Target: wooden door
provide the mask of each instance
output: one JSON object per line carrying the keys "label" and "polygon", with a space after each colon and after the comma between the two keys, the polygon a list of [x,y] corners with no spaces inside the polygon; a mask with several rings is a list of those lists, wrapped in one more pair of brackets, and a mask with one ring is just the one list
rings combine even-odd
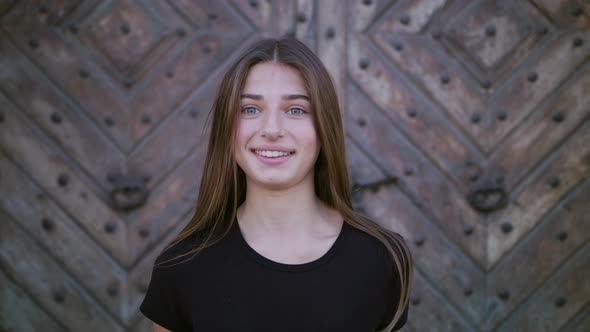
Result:
{"label": "wooden door", "polygon": [[259,38],[289,33],[305,41],[322,58],[335,80],[344,106],[348,153],[356,207],[405,237],[416,261],[409,322],[402,331],[587,331],[590,327],[590,218],[587,213],[590,206],[590,5],[587,1],[543,0],[494,1],[444,0],[353,1],[311,0],[190,1],[186,0],[1,1],[0,7],[0,331],[150,331],[150,324],[137,310],[146,289],[153,259],[192,215],[207,140],[205,121],[219,76],[241,52]]}

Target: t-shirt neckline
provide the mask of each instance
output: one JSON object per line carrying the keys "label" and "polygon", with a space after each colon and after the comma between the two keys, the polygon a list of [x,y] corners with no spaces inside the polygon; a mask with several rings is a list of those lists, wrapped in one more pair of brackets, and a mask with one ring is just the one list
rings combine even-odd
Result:
{"label": "t-shirt neckline", "polygon": [[338,236],[326,253],[315,260],[300,264],[288,264],[274,261],[260,254],[249,245],[245,239],[242,233],[236,218],[232,224],[230,234],[238,241],[240,251],[244,253],[247,257],[264,266],[271,269],[288,272],[302,272],[315,269],[327,263],[336,253],[343,244],[345,235],[348,230],[348,225],[344,220],[339,233]]}

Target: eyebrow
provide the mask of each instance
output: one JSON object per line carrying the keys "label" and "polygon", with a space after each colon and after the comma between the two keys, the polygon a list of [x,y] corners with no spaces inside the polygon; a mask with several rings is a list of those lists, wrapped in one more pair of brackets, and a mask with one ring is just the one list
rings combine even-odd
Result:
{"label": "eyebrow", "polygon": [[[290,94],[288,95],[283,95],[280,97],[284,100],[292,100],[303,99],[309,101],[311,100],[308,96],[300,94]],[[262,95],[250,94],[241,94],[241,99],[245,99],[246,98],[256,100],[262,100],[264,99]]]}

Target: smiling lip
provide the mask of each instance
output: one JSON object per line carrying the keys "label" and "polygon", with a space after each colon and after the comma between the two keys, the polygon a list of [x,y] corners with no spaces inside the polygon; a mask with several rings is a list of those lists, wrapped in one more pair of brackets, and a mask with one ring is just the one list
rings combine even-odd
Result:
{"label": "smiling lip", "polygon": [[[265,164],[270,165],[278,165],[283,163],[290,159],[296,151],[287,148],[275,146],[260,146],[255,148],[251,149],[251,152],[256,156],[258,160]],[[255,152],[257,151],[268,151],[285,152],[289,153],[288,155],[273,157],[266,157]]]}

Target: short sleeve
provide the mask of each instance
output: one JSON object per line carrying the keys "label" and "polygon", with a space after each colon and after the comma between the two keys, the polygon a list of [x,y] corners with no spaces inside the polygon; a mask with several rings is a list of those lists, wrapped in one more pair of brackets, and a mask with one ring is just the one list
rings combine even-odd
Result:
{"label": "short sleeve", "polygon": [[172,266],[158,266],[154,265],[146,294],[140,306],[140,311],[150,320],[167,329],[175,332],[182,331],[191,331],[192,329],[183,316],[182,311],[181,302],[176,290],[178,270]]}

